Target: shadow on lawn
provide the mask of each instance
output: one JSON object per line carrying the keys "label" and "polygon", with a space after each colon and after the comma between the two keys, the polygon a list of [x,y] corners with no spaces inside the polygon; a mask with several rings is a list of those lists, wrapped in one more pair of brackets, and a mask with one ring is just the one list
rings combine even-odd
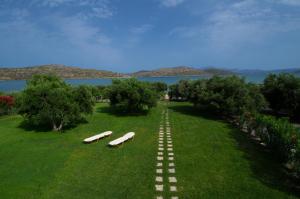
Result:
{"label": "shadow on lawn", "polygon": [[233,130],[230,132],[230,136],[236,140],[238,144],[237,149],[242,151],[245,157],[249,162],[255,178],[266,185],[270,187],[287,193],[295,196],[300,197],[300,189],[296,180],[289,177],[286,172],[282,164],[278,158],[272,152],[258,144],[253,141],[248,134],[242,132],[235,128],[230,125],[227,126]]}
{"label": "shadow on lawn", "polygon": [[149,112],[150,111],[145,111],[147,110],[137,113],[130,113],[122,111],[119,109],[112,107],[100,107],[96,109],[96,112],[100,113],[104,113],[115,116],[119,117],[130,116],[146,116]]}
{"label": "shadow on lawn", "polygon": [[[48,124],[42,125],[35,125],[28,121],[27,120],[23,120],[18,126],[18,128],[24,129],[23,130],[28,132],[43,133],[53,132],[51,126],[47,125]],[[73,124],[65,126],[62,131],[59,132],[64,133],[66,131],[74,128],[80,124],[84,124],[89,122],[84,118],[81,118]]]}
{"label": "shadow on lawn", "polygon": [[217,116],[217,112],[216,114],[203,110],[198,109],[193,106],[192,104],[188,105],[189,104],[183,104],[185,105],[175,106],[170,105],[169,104],[168,109],[174,110],[172,111],[178,112],[182,114],[196,116],[201,117],[205,119],[213,120],[222,121],[222,118]]}
{"label": "shadow on lawn", "polygon": [[[273,154],[265,148],[260,145],[252,140],[248,134],[242,132],[238,129],[229,124],[226,125],[230,130],[231,128],[230,135],[237,143],[237,150],[243,151],[244,158],[248,160],[253,173],[253,176],[261,182],[271,188],[276,189],[297,197],[300,197],[300,189],[298,185],[296,185],[300,183],[289,177],[288,176],[284,168],[280,162],[276,157],[277,156]],[[220,118],[210,113],[200,110],[198,110],[191,105],[185,105],[179,106],[169,106],[169,109],[183,114],[202,117],[203,118],[212,120],[225,121]]]}

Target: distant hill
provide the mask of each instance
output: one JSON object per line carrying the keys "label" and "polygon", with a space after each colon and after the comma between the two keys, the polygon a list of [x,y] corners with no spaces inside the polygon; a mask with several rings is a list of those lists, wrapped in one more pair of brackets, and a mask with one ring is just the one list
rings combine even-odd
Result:
{"label": "distant hill", "polygon": [[19,68],[0,68],[0,80],[17,80],[28,79],[32,77],[32,75],[39,74],[54,74],[66,79],[78,79],[95,78],[116,77],[124,77],[125,75],[119,73],[115,73],[110,71],[101,70],[89,69],[83,69],[76,67],[72,67],[61,65],[41,65],[43,66],[38,66]]}
{"label": "distant hill", "polygon": [[270,72],[272,73],[289,73],[297,75],[300,75],[300,68],[291,68],[290,69],[286,69],[274,70]]}
{"label": "distant hill", "polygon": [[241,75],[264,76],[270,73],[290,73],[295,75],[300,76],[300,68],[295,68],[275,70],[241,70],[237,69],[233,70],[229,70],[217,68],[209,67],[211,68],[202,68],[202,69],[186,66],[169,67],[161,68],[153,70],[144,70],[128,74],[119,73],[103,70],[89,69],[85,69],[77,67],[73,67],[62,65],[54,64],[49,65],[45,65],[28,67],[12,68],[0,68],[0,80],[18,80],[27,79],[31,78],[33,74],[54,74],[59,76],[65,79],[78,79],[101,78],[106,78],[129,77],[146,77],[179,76],[206,75],[210,76],[215,75],[229,75],[236,74]]}
{"label": "distant hill", "polygon": [[225,70],[213,68],[201,69],[185,66],[177,66],[179,67],[162,68],[154,70],[146,71],[144,70],[129,74],[134,77],[149,77],[168,76],[175,76],[194,75],[224,75],[233,74],[232,72]]}
{"label": "distant hill", "polygon": [[273,74],[286,73],[294,74],[295,75],[300,76],[300,68],[287,68],[289,69],[284,69],[268,70],[259,70],[255,69],[251,70],[252,69],[244,70],[238,70],[240,69],[232,70],[232,71],[237,74],[246,75],[267,75],[273,73]]}

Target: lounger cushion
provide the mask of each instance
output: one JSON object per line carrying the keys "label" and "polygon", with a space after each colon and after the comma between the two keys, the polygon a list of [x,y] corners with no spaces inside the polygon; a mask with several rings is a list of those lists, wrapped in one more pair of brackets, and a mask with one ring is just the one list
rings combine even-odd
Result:
{"label": "lounger cushion", "polygon": [[112,134],[112,131],[107,131],[102,133],[101,133],[88,138],[84,139],[84,142],[90,142],[101,139],[102,138],[108,136]]}

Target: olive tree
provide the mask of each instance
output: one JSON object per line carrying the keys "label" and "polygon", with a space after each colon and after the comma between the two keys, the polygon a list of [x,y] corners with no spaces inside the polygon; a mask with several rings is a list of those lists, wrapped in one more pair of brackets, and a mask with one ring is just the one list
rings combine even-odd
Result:
{"label": "olive tree", "polygon": [[74,124],[82,118],[82,114],[87,114],[92,112],[93,101],[91,97],[90,91],[84,87],[74,88],[67,84],[61,79],[56,76],[52,75],[36,75],[29,80],[25,89],[22,93],[18,98],[18,112],[27,120],[34,125],[41,126],[47,126],[51,127],[55,131],[59,131],[63,129],[66,125]]}
{"label": "olive tree", "polygon": [[122,80],[117,79],[113,80],[112,85],[107,88],[106,92],[108,97],[110,101],[111,106],[115,107],[124,112],[139,112],[144,110],[148,110],[155,106],[157,102],[158,96],[157,94],[148,83],[142,82],[132,78],[128,79]]}
{"label": "olive tree", "polygon": [[189,100],[189,99],[191,95],[192,90],[191,89],[191,82],[187,80],[180,80],[177,84],[171,85],[169,88],[169,95],[171,100],[176,100],[185,101]]}
{"label": "olive tree", "polygon": [[276,112],[278,112],[282,111],[287,113],[291,117],[295,117],[298,112],[299,114],[300,108],[300,78],[293,76],[295,75],[289,74],[279,74],[277,75],[273,74],[269,74],[264,81],[262,91],[271,108]]}
{"label": "olive tree", "polygon": [[195,106],[201,107],[227,115],[239,115],[243,113],[248,111],[253,112],[258,111],[265,106],[265,102],[264,98],[260,92],[259,88],[252,84],[245,83],[244,79],[235,76],[223,77],[215,76],[210,79],[206,80],[198,80],[192,83],[190,102],[191,100]]}

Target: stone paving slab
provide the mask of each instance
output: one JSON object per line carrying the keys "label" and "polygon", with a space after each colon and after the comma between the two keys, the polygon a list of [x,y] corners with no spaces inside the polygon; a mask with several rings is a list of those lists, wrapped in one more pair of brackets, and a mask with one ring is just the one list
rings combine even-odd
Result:
{"label": "stone paving slab", "polygon": [[176,177],[169,177],[169,182],[172,183],[176,183],[177,181]]}
{"label": "stone paving slab", "polygon": [[177,187],[175,186],[170,186],[170,191],[172,192],[176,192],[177,191]]}
{"label": "stone paving slab", "polygon": [[155,180],[157,181],[155,182],[163,182],[163,177],[161,176],[157,176]]}
{"label": "stone paving slab", "polygon": [[163,191],[163,185],[155,185],[156,189],[156,191]]}
{"label": "stone paving slab", "polygon": [[174,167],[176,165],[172,162],[170,162],[169,165],[169,167]]}

